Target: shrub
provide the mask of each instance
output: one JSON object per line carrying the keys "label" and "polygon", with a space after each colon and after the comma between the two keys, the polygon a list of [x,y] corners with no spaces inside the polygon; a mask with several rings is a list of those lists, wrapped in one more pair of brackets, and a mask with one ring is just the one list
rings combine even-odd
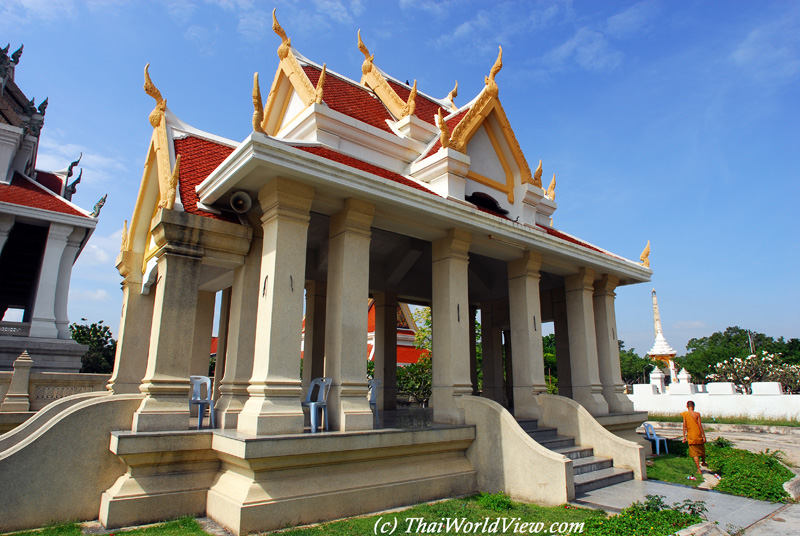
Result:
{"label": "shrub", "polygon": [[783,483],[794,477],[793,473],[781,463],[779,454],[758,454],[739,449],[727,447],[720,447],[710,444],[708,454],[708,460],[709,468],[723,477],[715,488],[716,491],[762,500],[776,502],[789,501],[790,497],[783,487]]}
{"label": "shrub", "polygon": [[646,495],[644,503],[636,502],[629,507],[622,510],[620,514],[607,519],[595,518],[587,520],[586,525],[587,533],[600,536],[618,536],[640,534],[645,534],[655,536],[665,536],[670,535],[686,527],[702,521],[707,510],[703,502],[696,502],[688,500],[668,506],[664,501],[664,496],[656,495]]}
{"label": "shrub", "polygon": [[504,493],[491,494],[483,493],[478,498],[478,503],[485,508],[499,512],[508,510],[512,508],[513,504],[510,498]]}

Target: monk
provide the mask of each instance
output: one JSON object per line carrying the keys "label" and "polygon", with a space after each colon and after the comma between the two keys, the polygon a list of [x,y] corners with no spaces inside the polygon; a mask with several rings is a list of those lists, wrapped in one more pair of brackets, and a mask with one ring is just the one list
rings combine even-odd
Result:
{"label": "monk", "polygon": [[689,456],[694,459],[697,469],[698,474],[702,474],[700,458],[702,458],[702,465],[707,466],[705,448],[706,437],[701,420],[700,414],[694,410],[695,406],[694,401],[687,401],[687,411],[680,414],[683,419],[683,442],[688,443],[689,449]]}

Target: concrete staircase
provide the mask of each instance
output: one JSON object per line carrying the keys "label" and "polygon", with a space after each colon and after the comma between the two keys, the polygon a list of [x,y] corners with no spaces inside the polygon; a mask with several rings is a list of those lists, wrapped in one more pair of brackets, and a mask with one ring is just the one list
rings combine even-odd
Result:
{"label": "concrete staircase", "polygon": [[574,438],[565,436],[558,436],[556,428],[539,427],[537,420],[519,420],[519,424],[526,433],[539,444],[555,452],[563,455],[573,460],[575,496],[586,492],[621,482],[634,479],[633,470],[614,467],[612,458],[595,456],[591,447],[576,446]]}

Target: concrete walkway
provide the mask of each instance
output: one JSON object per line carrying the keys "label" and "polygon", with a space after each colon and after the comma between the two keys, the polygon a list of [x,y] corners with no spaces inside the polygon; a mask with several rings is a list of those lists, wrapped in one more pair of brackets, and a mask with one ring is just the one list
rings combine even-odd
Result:
{"label": "concrete walkway", "polygon": [[756,523],[745,531],[746,536],[785,536],[800,533],[800,504],[790,504],[783,507],[766,518]]}
{"label": "concrete walkway", "polygon": [[[632,480],[588,492],[577,497],[572,503],[580,506],[603,509],[610,513],[616,513],[637,501],[643,502],[646,495],[663,495],[665,503],[671,504],[689,499],[693,501],[703,501],[708,511],[706,515],[709,521],[716,521],[723,530],[730,525],[738,529],[748,527],[783,508],[783,503],[776,504],[705,490],[653,480],[641,481]],[[784,526],[784,532],[771,533],[767,532],[763,534],[795,534],[800,532],[800,524],[793,530],[785,531],[791,527]],[[750,535],[749,531],[745,534]]]}

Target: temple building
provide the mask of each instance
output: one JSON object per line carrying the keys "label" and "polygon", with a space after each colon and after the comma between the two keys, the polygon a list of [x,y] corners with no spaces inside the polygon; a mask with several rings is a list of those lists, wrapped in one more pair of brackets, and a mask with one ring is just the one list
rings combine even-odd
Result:
{"label": "temple building", "polygon": [[[240,143],[183,123],[172,111],[145,68],[145,90],[156,102],[148,120],[153,127],[134,213],[125,228],[117,266],[122,277],[123,303],[116,363],[107,394],[69,397],[42,437],[56,437],[66,426],[93,425],[81,439],[81,455],[92,454],[101,477],[84,479],[72,465],[70,478],[61,478],[62,467],[78,459],[67,446],[46,469],[50,484],[58,482],[61,504],[36,495],[51,520],[96,515],[107,528],[185,515],[207,514],[237,535],[481,491],[498,492],[545,504],[561,504],[590,489],[632,478],[645,479],[644,448],[630,439],[647,414],[634,412],[621,382],[615,310],[616,289],[651,279],[646,254],[636,263],[560,230],[555,220],[557,182],[542,183],[543,163],[532,171],[499,98],[502,49],[487,71],[484,88],[473,99],[456,103],[457,90],[440,99],[384,73],[358,33],[358,48],[364,56],[361,72],[351,79],[300,55],[275,18],[272,27],[280,38],[277,69],[264,102],[257,73],[252,88],[253,116],[241,119],[247,136]],[[377,429],[368,401],[365,359],[371,352],[384,394],[379,410],[392,409],[399,356],[398,303],[432,307],[432,423],[415,429]],[[221,299],[217,361],[219,388],[215,430],[190,431],[189,376],[207,370],[216,293]],[[309,433],[302,405],[304,384],[323,375],[333,380],[327,400],[328,427],[320,433]],[[31,463],[43,440],[0,436],[0,471]],[[553,322],[557,347],[559,396],[547,394],[542,345],[542,325]],[[483,390],[476,397],[475,317],[481,310]],[[38,491],[35,481],[0,497],[18,504]],[[0,522],[0,529],[20,528],[37,514],[31,511]],[[374,338],[370,338],[369,302],[374,310]],[[156,78],[169,76],[168,66],[158,65]],[[12,455],[4,457],[3,448],[16,442]]]}
{"label": "temple building", "polygon": [[72,341],[68,327],[68,292],[73,265],[97,225],[98,205],[92,213],[72,203],[71,199],[81,176],[69,183],[76,161],[63,171],[49,172],[36,169],[37,152],[47,104],[47,98],[36,108],[33,98],[29,100],[15,82],[15,71],[22,53],[22,47],[9,56],[9,46],[0,51],[0,370],[11,370],[13,361],[26,350],[33,361],[32,371],[79,372],[86,347]]}

